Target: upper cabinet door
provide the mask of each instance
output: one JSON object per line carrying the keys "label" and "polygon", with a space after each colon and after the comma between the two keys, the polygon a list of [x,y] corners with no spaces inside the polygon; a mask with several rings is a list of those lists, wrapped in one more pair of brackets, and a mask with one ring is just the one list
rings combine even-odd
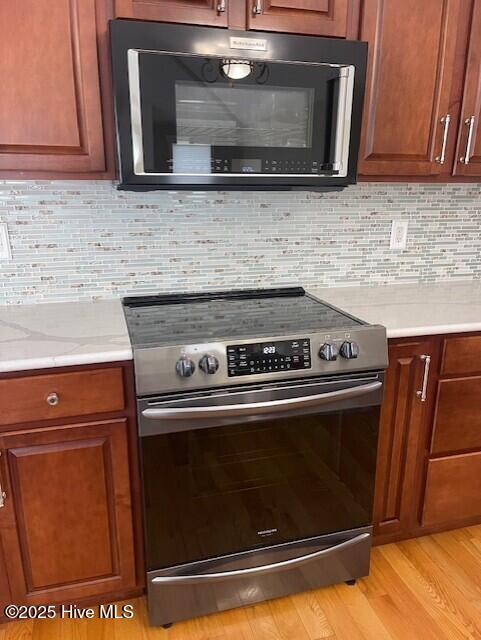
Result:
{"label": "upper cabinet door", "polygon": [[132,18],[146,20],[183,23],[227,27],[227,14],[229,1],[238,1],[236,0],[115,0],[115,13],[116,17]]}
{"label": "upper cabinet door", "polygon": [[466,72],[464,91],[458,140],[453,171],[455,175],[474,176],[481,176],[481,129],[480,125],[481,111],[481,0],[474,0],[474,4]]}
{"label": "upper cabinet door", "polygon": [[301,34],[344,37],[351,36],[351,26],[354,22],[354,15],[358,6],[358,0],[246,0],[247,4],[248,28],[262,30]]}
{"label": "upper cabinet door", "polygon": [[360,39],[369,42],[369,56],[359,173],[366,175],[396,175],[427,176],[451,172],[454,143],[457,127],[457,118],[451,107],[451,89],[455,75],[457,24],[465,4],[459,0],[365,0],[362,10]]}
{"label": "upper cabinet door", "polygon": [[47,3],[36,0],[0,1],[0,22],[2,26],[0,42],[0,70],[1,86],[0,109],[0,170],[21,171],[101,172],[105,170],[105,162],[97,49],[97,32],[95,0],[51,0]]}

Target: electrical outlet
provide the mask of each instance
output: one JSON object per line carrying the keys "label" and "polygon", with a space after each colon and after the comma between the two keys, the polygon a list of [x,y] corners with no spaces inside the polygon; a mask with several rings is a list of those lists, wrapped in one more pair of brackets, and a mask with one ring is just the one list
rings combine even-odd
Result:
{"label": "electrical outlet", "polygon": [[407,220],[393,220],[392,225],[390,243],[390,250],[405,250],[407,242],[408,222]]}
{"label": "electrical outlet", "polygon": [[8,261],[12,259],[11,249],[9,237],[7,223],[0,223],[0,261]]}

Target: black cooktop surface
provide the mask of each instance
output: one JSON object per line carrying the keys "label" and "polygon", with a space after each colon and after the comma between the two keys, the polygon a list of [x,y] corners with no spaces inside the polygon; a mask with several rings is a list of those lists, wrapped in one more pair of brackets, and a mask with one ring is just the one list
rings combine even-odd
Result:
{"label": "black cooktop surface", "polygon": [[358,320],[305,293],[302,288],[282,288],[223,292],[135,297],[124,298],[123,303],[131,340],[135,346],[157,346],[211,342],[222,339],[226,340],[270,337],[349,328],[365,324]]}

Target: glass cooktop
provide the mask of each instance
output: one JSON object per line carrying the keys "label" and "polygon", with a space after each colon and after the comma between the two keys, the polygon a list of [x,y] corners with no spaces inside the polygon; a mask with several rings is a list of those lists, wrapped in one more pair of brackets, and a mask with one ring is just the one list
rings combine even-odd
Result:
{"label": "glass cooktop", "polygon": [[132,344],[137,347],[214,342],[221,339],[253,339],[265,337],[280,337],[287,335],[352,328],[364,323],[305,293],[303,288],[266,289],[190,294],[131,297],[122,299]]}

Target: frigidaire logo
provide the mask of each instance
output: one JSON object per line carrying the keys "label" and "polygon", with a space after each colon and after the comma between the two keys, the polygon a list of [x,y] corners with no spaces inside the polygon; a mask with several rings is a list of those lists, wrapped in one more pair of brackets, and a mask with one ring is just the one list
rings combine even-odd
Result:
{"label": "frigidaire logo", "polygon": [[273,528],[271,529],[261,530],[257,532],[258,535],[263,536],[269,536],[277,532],[278,530],[277,528]]}

